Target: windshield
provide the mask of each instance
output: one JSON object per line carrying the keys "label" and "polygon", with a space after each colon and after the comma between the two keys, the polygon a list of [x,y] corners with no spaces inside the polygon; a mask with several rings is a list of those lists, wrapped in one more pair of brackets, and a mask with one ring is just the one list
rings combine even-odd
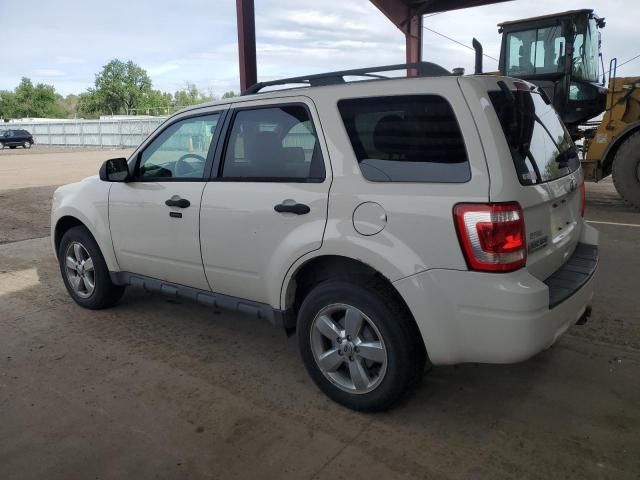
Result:
{"label": "windshield", "polygon": [[565,52],[565,38],[562,34],[562,30],[560,26],[551,27],[507,33],[506,76],[520,77],[540,74],[559,73],[564,72]]}
{"label": "windshield", "polygon": [[598,82],[598,77],[599,43],[597,27],[595,19],[587,19],[583,24],[577,23],[577,31],[582,33],[577,34],[574,41],[573,62],[573,78],[590,82]]}
{"label": "windshield", "polygon": [[520,183],[524,185],[533,185],[556,179],[569,174],[576,170],[580,164],[576,148],[570,136],[553,107],[544,100],[540,94],[521,91],[514,92],[515,102],[511,100],[501,91],[491,91],[489,95],[500,122],[512,155]]}
{"label": "windshield", "polygon": [[[507,33],[506,48],[506,75],[523,78],[534,75],[564,72],[566,59],[566,40],[560,25],[548,27]],[[572,73],[573,79],[591,82],[598,82],[599,58],[599,45],[598,32],[595,19],[584,18],[576,19],[576,34],[573,44]]]}

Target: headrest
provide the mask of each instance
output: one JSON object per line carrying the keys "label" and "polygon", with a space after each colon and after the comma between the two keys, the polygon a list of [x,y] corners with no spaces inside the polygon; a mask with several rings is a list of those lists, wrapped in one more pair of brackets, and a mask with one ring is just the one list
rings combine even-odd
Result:
{"label": "headrest", "polygon": [[280,156],[282,152],[282,146],[278,136],[275,132],[266,131],[260,132],[256,136],[251,135],[246,137],[245,142],[245,157],[251,162],[255,160],[262,164],[266,161],[273,161],[273,159]]}
{"label": "headrest", "polygon": [[402,149],[404,136],[406,138],[405,124],[404,120],[399,115],[392,114],[382,117],[377,123],[373,133],[373,142],[376,149],[387,154],[392,154],[397,152]]}
{"label": "headrest", "polygon": [[300,164],[304,163],[305,159],[304,149],[301,147],[283,147],[283,154],[285,163],[293,163]]}

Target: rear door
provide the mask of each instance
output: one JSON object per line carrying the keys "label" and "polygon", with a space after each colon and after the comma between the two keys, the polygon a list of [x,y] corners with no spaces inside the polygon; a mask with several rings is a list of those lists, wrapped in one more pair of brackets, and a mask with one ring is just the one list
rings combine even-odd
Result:
{"label": "rear door", "polygon": [[16,138],[16,131],[14,130],[9,130],[5,133],[4,144],[8,146],[14,146],[17,139]]}
{"label": "rear door", "polygon": [[206,185],[202,198],[200,234],[204,267],[211,289],[215,292],[265,303],[278,307],[281,283],[288,268],[301,256],[320,247],[327,218],[328,195],[331,178],[328,158],[313,103],[305,96],[279,100],[245,102],[234,105],[216,177]]}
{"label": "rear door", "polygon": [[[477,123],[487,151],[491,152],[487,156],[491,178],[490,201],[518,201],[524,210],[528,250],[527,268],[536,278],[545,279],[561,267],[572,253],[580,238],[582,226],[582,203],[583,183],[578,154],[574,144],[556,112],[544,95],[531,90],[531,85],[525,82],[504,78],[480,77],[460,80],[465,95],[479,100],[469,102],[481,120]],[[513,96],[506,93],[499,86],[498,81],[503,81]]]}

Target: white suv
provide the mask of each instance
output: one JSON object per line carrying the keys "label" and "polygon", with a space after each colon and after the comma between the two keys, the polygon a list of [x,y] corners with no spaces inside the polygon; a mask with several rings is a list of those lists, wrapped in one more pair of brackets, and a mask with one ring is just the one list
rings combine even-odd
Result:
{"label": "white suv", "polygon": [[[421,65],[429,76],[344,82],[346,75],[370,75],[388,68],[333,73],[260,84],[249,95],[189,108],[169,118],[127,159],[113,159],[104,163],[99,176],[59,188],[53,196],[52,241],[70,297],[83,307],[97,309],[114,305],[128,285],[255,315],[297,333],[301,356],[312,378],[327,395],[343,405],[360,410],[385,410],[418,383],[427,361],[435,365],[468,362],[504,363],[521,361],[552,345],[572,324],[588,319],[598,255],[598,233],[583,221],[584,185],[575,146],[544,94],[528,83],[498,76],[453,76],[431,64]],[[307,86],[255,94],[262,87],[291,82]]]}

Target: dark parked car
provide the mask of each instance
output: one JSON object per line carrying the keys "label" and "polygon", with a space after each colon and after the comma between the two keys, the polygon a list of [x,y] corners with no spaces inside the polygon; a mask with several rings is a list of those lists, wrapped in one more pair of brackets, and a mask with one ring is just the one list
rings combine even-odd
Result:
{"label": "dark parked car", "polygon": [[0,148],[8,147],[12,149],[16,148],[18,146],[25,148],[29,148],[34,144],[33,136],[27,131],[23,129],[10,129],[0,133]]}

